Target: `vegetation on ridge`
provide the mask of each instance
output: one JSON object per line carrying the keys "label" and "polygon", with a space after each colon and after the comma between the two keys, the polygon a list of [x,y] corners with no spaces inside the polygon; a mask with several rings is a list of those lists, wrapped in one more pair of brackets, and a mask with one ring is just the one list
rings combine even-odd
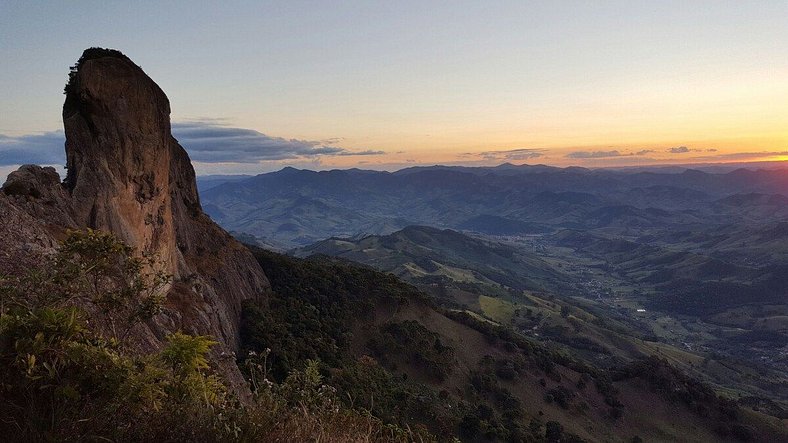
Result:
{"label": "vegetation on ridge", "polygon": [[91,47],[86,49],[76,63],[70,69],[67,82],[64,88],[64,94],[68,95],[69,94],[77,91],[74,90],[77,73],[79,69],[86,61],[106,57],[111,57],[121,59],[133,64],[134,64],[129,58],[120,51],[114,49],[97,47]]}
{"label": "vegetation on ridge", "polygon": [[[279,387],[260,389],[247,405],[238,401],[210,366],[208,356],[213,342],[209,337],[189,335],[177,332],[168,336],[162,350],[145,355],[136,350],[129,331],[152,319],[163,306],[163,289],[168,277],[156,270],[156,261],[134,255],[134,250],[105,232],[71,232],[59,250],[38,269],[24,275],[4,276],[0,279],[0,431],[7,441],[75,441],[90,440],[133,441],[299,441],[318,437],[321,441],[402,441],[411,439],[406,431],[381,425],[380,421],[344,408],[321,382],[313,364],[291,372]],[[254,359],[246,367],[253,367]]]}

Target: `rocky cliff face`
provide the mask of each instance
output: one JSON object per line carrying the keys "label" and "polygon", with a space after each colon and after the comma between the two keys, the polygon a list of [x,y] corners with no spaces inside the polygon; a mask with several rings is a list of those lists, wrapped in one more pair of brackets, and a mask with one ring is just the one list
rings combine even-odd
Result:
{"label": "rocky cliff face", "polygon": [[[32,263],[36,255],[54,247],[66,228],[93,228],[112,232],[142,253],[155,254],[174,278],[168,293],[166,312],[137,335],[141,347],[157,348],[166,333],[177,330],[192,333],[213,335],[220,343],[217,353],[229,354],[237,348],[241,302],[247,299],[264,300],[270,286],[263,272],[248,250],[203,214],[196,188],[195,175],[187,153],[170,134],[169,101],[159,87],[132,61],[117,51],[90,49],[85,52],[71,73],[63,111],[68,173],[63,185],[53,169],[28,165],[11,174],[0,197],[0,240],[6,240],[0,248],[0,265],[10,266],[14,263]],[[232,381],[240,381],[233,361],[219,361]]]}
{"label": "rocky cliff face", "polygon": [[117,233],[122,239],[148,253],[154,253],[167,263],[171,273],[180,276],[170,191],[170,165],[175,147],[171,144],[169,100],[157,85],[137,66],[126,57],[108,52],[86,52],[69,81],[63,115],[66,138],[66,150],[68,173],[65,184],[71,195],[76,219],[79,224]]}

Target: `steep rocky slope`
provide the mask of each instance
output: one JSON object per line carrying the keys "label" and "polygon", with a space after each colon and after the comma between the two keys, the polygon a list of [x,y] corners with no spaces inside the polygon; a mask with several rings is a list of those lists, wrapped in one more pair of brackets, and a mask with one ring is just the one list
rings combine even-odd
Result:
{"label": "steep rocky slope", "polygon": [[[92,48],[85,51],[71,71],[63,110],[68,174],[63,184],[53,169],[27,165],[10,175],[0,196],[0,264],[5,272],[35,265],[37,258],[51,250],[67,229],[93,228],[112,232],[143,254],[154,254],[173,279],[168,291],[165,313],[136,332],[136,343],[142,349],[156,349],[166,333],[178,330],[191,333],[211,335],[220,342],[215,354],[230,354],[238,347],[238,329],[242,301],[252,299],[263,302],[270,286],[264,273],[247,249],[214,223],[203,213],[197,192],[194,171],[186,152],[171,135],[169,101],[159,87],[132,61],[117,51]],[[234,361],[217,358],[217,362],[231,381],[241,383]]]}

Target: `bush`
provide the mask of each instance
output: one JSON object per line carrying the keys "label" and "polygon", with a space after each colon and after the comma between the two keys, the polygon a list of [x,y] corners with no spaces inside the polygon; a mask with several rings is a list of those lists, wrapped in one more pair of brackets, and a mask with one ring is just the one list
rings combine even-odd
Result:
{"label": "bush", "polygon": [[550,389],[547,393],[545,397],[550,396],[554,402],[564,409],[569,409],[570,403],[573,398],[574,398],[575,394],[566,388],[562,386],[558,386],[558,387]]}
{"label": "bush", "polygon": [[[78,439],[88,435],[121,437],[146,432],[146,428],[137,426],[150,411],[173,410],[195,407],[224,407],[229,400],[219,379],[204,372],[208,366],[205,356],[213,342],[206,338],[175,334],[168,337],[166,346],[161,352],[147,356],[135,355],[125,343],[130,328],[158,313],[162,297],[160,290],[167,278],[155,269],[155,261],[135,257],[133,250],[109,234],[90,230],[83,232],[72,232],[45,266],[26,275],[5,278],[0,283],[2,299],[0,314],[0,375],[1,379],[0,426],[21,439]],[[90,307],[93,321],[89,324],[83,306]]]}
{"label": "bush", "polygon": [[563,434],[563,426],[559,423],[555,421],[548,421],[545,426],[545,439],[549,442],[557,442],[562,440]]}
{"label": "bush", "polygon": [[369,341],[369,348],[384,362],[404,361],[414,365],[430,377],[438,381],[444,381],[452,371],[454,360],[454,349],[441,343],[439,335],[431,331],[418,322],[413,320],[385,324]]}
{"label": "bush", "polygon": [[[432,441],[432,437],[421,429],[409,430],[384,424],[378,419],[341,407],[332,389],[324,383],[314,361],[301,371],[293,371],[279,387],[266,383],[250,403],[242,405],[211,370],[207,355],[214,342],[208,337],[175,333],[168,336],[162,351],[142,356],[121,340],[128,328],[157,313],[160,285],[163,280],[144,259],[135,258],[134,251],[109,234],[91,231],[72,233],[46,265],[27,275],[0,278],[0,428],[4,441],[68,441],[99,440],[124,441],[331,441]],[[85,307],[90,308],[91,322],[87,322]]]}

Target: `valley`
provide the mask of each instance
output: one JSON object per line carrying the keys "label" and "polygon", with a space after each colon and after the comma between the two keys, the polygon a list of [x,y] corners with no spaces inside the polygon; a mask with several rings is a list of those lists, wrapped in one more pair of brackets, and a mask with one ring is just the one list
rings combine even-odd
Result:
{"label": "valley", "polygon": [[[368,237],[359,241],[331,239],[295,251],[296,255],[322,254],[360,262],[392,273],[419,286],[447,306],[468,310],[498,323],[512,327],[523,335],[555,344],[590,359],[596,364],[610,364],[652,354],[663,355],[678,367],[726,391],[744,397],[754,396],[778,402],[777,415],[784,415],[786,394],[785,351],[774,352],[782,343],[778,333],[764,336],[775,341],[731,340],[735,336],[757,336],[769,325],[779,331],[780,326],[768,321],[785,310],[784,305],[764,305],[758,308],[772,314],[757,321],[751,307],[737,308],[733,314],[725,312],[709,317],[702,317],[656,308],[652,298],[661,291],[656,284],[640,281],[625,272],[611,272],[610,264],[597,254],[582,255],[582,251],[565,246],[565,236],[467,236],[454,232],[421,227],[412,227],[385,237]],[[493,268],[496,249],[530,256],[542,269],[535,270],[522,265],[523,259],[508,258],[503,270]],[[735,315],[741,322],[737,326],[721,324],[720,320]],[[480,257],[475,261],[458,263],[450,257]],[[440,249],[460,244],[455,238],[464,238],[466,244],[447,252]],[[549,283],[536,283],[534,277],[547,274]],[[646,274],[650,266],[646,263],[638,272]],[[471,244],[476,254],[465,253]],[[478,252],[486,248],[490,255]],[[411,242],[403,245],[403,237]],[[430,245],[441,245],[433,250]]]}

